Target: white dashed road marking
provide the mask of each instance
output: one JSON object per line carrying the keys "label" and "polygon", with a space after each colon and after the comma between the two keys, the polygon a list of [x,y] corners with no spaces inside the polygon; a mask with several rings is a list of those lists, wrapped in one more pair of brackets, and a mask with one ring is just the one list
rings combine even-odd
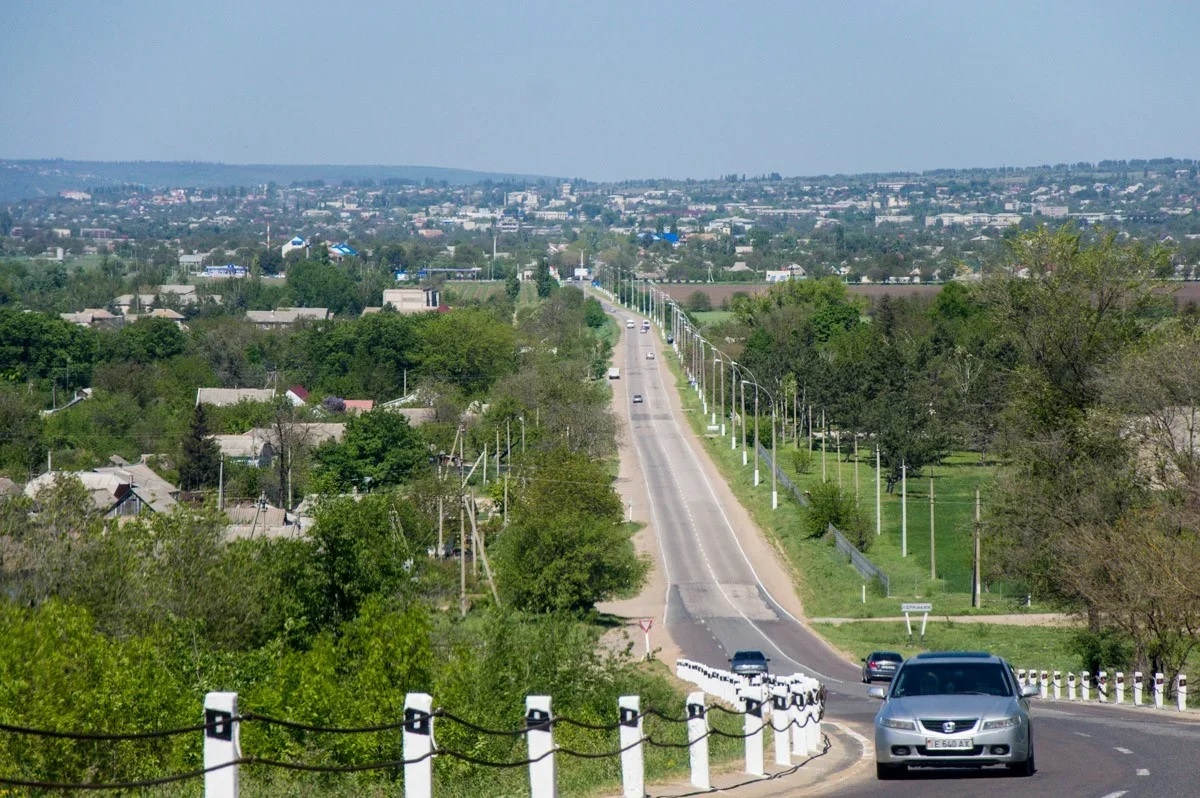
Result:
{"label": "white dashed road marking", "polygon": [[1116,747],[1113,749],[1123,754],[1129,755],[1133,753],[1132,751],[1126,748]]}
{"label": "white dashed road marking", "polygon": [[1136,769],[1136,775],[1141,776],[1149,776],[1151,772],[1147,769],[1143,768]]}

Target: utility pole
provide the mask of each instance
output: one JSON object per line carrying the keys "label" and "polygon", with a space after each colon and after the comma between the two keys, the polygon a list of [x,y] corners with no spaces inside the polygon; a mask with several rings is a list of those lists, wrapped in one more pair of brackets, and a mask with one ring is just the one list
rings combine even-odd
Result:
{"label": "utility pole", "polygon": [[823,435],[821,450],[822,483],[827,483],[826,453],[827,448],[828,428],[826,425],[824,408],[821,412],[821,420]]}
{"label": "utility pole", "polygon": [[907,468],[906,464],[902,462],[901,470],[902,472],[902,489],[901,504],[902,514],[901,523],[902,529],[901,550],[902,558],[907,557],[907,516],[906,493],[906,478]]}
{"label": "utility pole", "polygon": [[745,409],[745,380],[743,379],[740,384],[741,392],[740,391],[741,401],[741,412],[739,420],[741,425],[741,438],[742,460],[743,467],[747,465],[746,438]]}
{"label": "utility pole", "polygon": [[760,446],[758,438],[759,436],[759,406],[758,387],[756,384],[756,389],[754,393],[754,409],[755,431],[754,439],[755,449],[754,479],[753,483],[756,488],[760,483],[759,458],[759,450]]}
{"label": "utility pole", "polygon": [[881,485],[880,449],[877,443],[875,450],[875,496],[876,532],[877,536],[881,535]]}
{"label": "utility pole", "polygon": [[726,414],[725,413],[725,371],[724,367],[725,361],[720,358],[721,368],[720,390],[721,392],[720,410],[721,420],[719,433],[723,437],[725,433]]}
{"label": "utility pole", "polygon": [[459,500],[460,542],[460,616],[465,617],[467,613],[466,584],[466,540],[465,521],[463,507],[465,501],[460,491]]}
{"label": "utility pole", "polygon": [[842,489],[842,475],[840,445],[840,427],[835,434],[835,462],[837,466],[837,479],[839,491]]}
{"label": "utility pole", "polygon": [[223,483],[224,461],[224,456],[222,455],[220,459],[219,474],[217,505],[218,512],[223,511]]}
{"label": "utility pole", "polygon": [[981,555],[980,532],[981,524],[980,491],[977,486],[976,493],[976,500],[974,534],[973,588],[972,593],[972,606],[976,608],[980,606],[981,594],[981,581],[980,577],[981,563]]}
{"label": "utility pole", "polygon": [[855,432],[854,439],[854,476],[856,507],[860,504],[859,460],[859,444],[857,431]]}
{"label": "utility pole", "polygon": [[930,506],[930,568],[931,580],[936,580],[936,549],[935,526],[934,514],[935,510],[934,480],[931,476],[930,481],[930,492],[929,496]]}

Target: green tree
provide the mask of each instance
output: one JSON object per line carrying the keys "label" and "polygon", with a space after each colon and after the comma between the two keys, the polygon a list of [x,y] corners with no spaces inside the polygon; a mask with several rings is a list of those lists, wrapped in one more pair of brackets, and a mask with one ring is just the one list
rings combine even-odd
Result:
{"label": "green tree", "polygon": [[692,312],[707,312],[712,310],[711,298],[706,292],[697,290],[690,294],[687,301],[687,309]]}
{"label": "green tree", "polygon": [[512,372],[515,365],[515,336],[510,322],[497,318],[486,310],[474,308],[464,308],[430,317],[423,327],[423,339],[420,351],[421,370],[425,378],[447,380],[458,386],[470,397],[482,396],[496,379]]}
{"label": "green tree", "polygon": [[144,317],[116,332],[106,343],[107,359],[143,363],[149,363],[170,358],[185,352],[188,344],[187,337],[174,322],[168,319],[152,317]]}
{"label": "green tree", "polygon": [[355,489],[372,490],[402,484],[427,463],[428,455],[421,437],[409,424],[404,415],[383,410],[377,410],[348,419],[342,442],[326,444],[316,451],[317,466],[315,480],[324,492],[345,492]]}
{"label": "green tree", "polygon": [[596,603],[626,591],[636,590],[643,581],[648,565],[634,552],[628,528],[622,524],[622,505],[612,486],[612,478],[600,463],[583,454],[560,448],[541,453],[535,463],[522,463],[518,470],[523,487],[515,494],[510,514],[514,522],[499,535],[491,550],[501,598],[513,607],[533,612],[585,612]]}
{"label": "green tree", "polygon": [[540,260],[535,272],[535,281],[539,298],[545,298],[549,297],[556,284],[550,273],[548,261],[544,258]]}
{"label": "green tree", "polygon": [[13,387],[0,385],[0,429],[5,431],[0,440],[0,470],[23,482],[28,475],[45,462],[46,446],[42,439],[43,423],[41,416],[28,394]]}
{"label": "green tree", "polygon": [[[1105,371],[1118,362],[1121,353],[1141,340],[1152,322],[1163,313],[1163,298],[1154,291],[1149,279],[1166,253],[1137,244],[1121,244],[1110,233],[1087,245],[1076,232],[1039,230],[1018,237],[1011,244],[1011,267],[985,284],[985,297],[1001,328],[1015,344],[1022,359],[1014,374],[1013,400],[1004,415],[1004,452],[1015,466],[1003,471],[994,500],[994,513],[988,525],[998,574],[1025,582],[1034,593],[1088,610],[1094,623],[1098,623],[1094,598],[1078,589],[1080,582],[1067,578],[1078,539],[1104,535],[1121,524],[1128,509],[1141,505],[1144,480],[1139,476],[1121,420],[1096,413]],[[1008,274],[1028,274],[1027,280]]]}
{"label": "green tree", "polygon": [[355,285],[353,280],[337,266],[326,261],[306,260],[298,263],[288,269],[287,276],[287,286],[294,296],[297,304],[302,307],[324,307],[335,313],[354,312],[362,309],[355,306]]}
{"label": "green tree", "polygon": [[503,600],[515,608],[534,613],[557,612],[583,612],[591,610],[597,602],[611,598],[620,593],[635,591],[642,584],[648,565],[634,554],[628,528],[579,513],[560,513],[549,518],[525,516],[505,529],[492,549],[497,583]]}
{"label": "green tree", "polygon": [[29,379],[56,377],[65,373],[71,385],[88,385],[96,358],[98,346],[96,332],[42,313],[26,313],[7,308],[0,308],[0,378],[13,382],[24,382]]}
{"label": "green tree", "polygon": [[179,485],[181,489],[190,491],[216,487],[218,481],[221,464],[221,456],[217,445],[211,434],[204,405],[196,403],[188,429],[181,442],[181,455],[179,469]]}

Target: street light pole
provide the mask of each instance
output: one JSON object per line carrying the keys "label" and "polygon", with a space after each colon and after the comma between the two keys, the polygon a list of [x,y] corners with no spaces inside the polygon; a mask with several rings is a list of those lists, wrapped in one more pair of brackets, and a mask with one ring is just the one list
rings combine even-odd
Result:
{"label": "street light pole", "polygon": [[725,433],[725,371],[724,367],[725,360],[718,358],[718,361],[722,364],[720,386],[721,394],[721,402],[720,413],[721,417],[720,430],[720,435],[723,437]]}
{"label": "street light pole", "polygon": [[771,472],[772,478],[772,510],[778,509],[777,471],[778,469],[777,459],[778,455],[778,448],[776,414],[776,404],[773,396],[769,395],[771,400],[772,416],[772,464]]}
{"label": "street light pole", "polygon": [[711,410],[710,423],[716,425],[717,399],[716,395],[717,387],[716,371],[719,360],[715,347],[712,347],[713,352],[713,356],[711,380]]}
{"label": "street light pole", "polygon": [[747,466],[745,410],[745,380],[743,379],[740,384],[741,392],[741,410],[740,415],[741,433],[741,439],[742,461],[743,466]]}

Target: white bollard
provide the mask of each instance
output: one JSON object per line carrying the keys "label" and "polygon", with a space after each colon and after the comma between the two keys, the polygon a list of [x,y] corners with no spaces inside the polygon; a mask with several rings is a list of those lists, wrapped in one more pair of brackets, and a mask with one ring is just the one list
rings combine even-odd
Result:
{"label": "white bollard", "polygon": [[219,768],[205,773],[205,798],[239,798],[239,776],[237,763],[240,758],[240,725],[237,719],[237,692],[211,692],[206,694],[204,705],[205,728],[204,747],[204,769]]}
{"label": "white bollard", "polygon": [[810,697],[808,724],[805,728],[808,738],[807,748],[810,754],[816,754],[821,748],[821,717],[823,710],[823,703],[820,696],[820,683],[814,679],[809,679]]}
{"label": "white bollard", "polygon": [[1062,683],[1061,672],[1057,670],[1053,672],[1053,697],[1056,701],[1061,700],[1062,694]]}
{"label": "white bollard", "polygon": [[410,693],[406,695],[402,741],[403,759],[407,761],[404,767],[404,798],[432,798],[432,774],[434,745],[433,736],[432,696],[422,693]]}
{"label": "white bollard", "polygon": [[789,706],[789,690],[785,684],[776,684],[772,689],[772,704],[771,721],[774,734],[775,764],[786,767],[791,765],[790,719]]}
{"label": "white bollard", "polygon": [[1017,670],[1017,676],[1018,684],[1022,687],[1026,686],[1027,682],[1026,675],[1026,669],[1022,668]]}
{"label": "white bollard", "polygon": [[526,734],[528,757],[531,761],[529,767],[531,791],[530,798],[556,798],[557,792],[551,706],[551,696],[526,696]]}
{"label": "white bollard", "polygon": [[1164,675],[1160,672],[1154,673],[1154,685],[1153,689],[1154,705],[1156,709],[1162,709],[1164,702]]}
{"label": "white bollard", "polygon": [[1116,672],[1115,677],[1115,683],[1116,687],[1115,692],[1115,704],[1124,704],[1124,695],[1125,691],[1124,676],[1124,672]]}
{"label": "white bollard", "polygon": [[1043,670],[1040,673],[1040,679],[1039,683],[1040,691],[1040,697],[1044,700],[1048,698],[1049,675],[1047,671]]}
{"label": "white bollard", "polygon": [[790,696],[791,704],[789,713],[791,722],[792,754],[803,757],[809,754],[808,746],[808,740],[804,724],[807,711],[804,686],[804,678],[799,678],[790,685]]}
{"label": "white bollard", "polygon": [[1181,712],[1186,710],[1187,702],[1187,687],[1185,674],[1180,673],[1177,678],[1177,709]]}
{"label": "white bollard", "polygon": [[707,713],[704,692],[691,692],[687,699],[687,721],[692,786],[705,790],[711,789],[709,769],[709,750]]}
{"label": "white bollard", "polygon": [[623,792],[624,798],[645,798],[643,717],[640,712],[640,696],[620,696],[619,701],[619,747],[621,751],[621,761]]}
{"label": "white bollard", "polygon": [[745,755],[745,773],[757,776],[765,776],[764,759],[764,724],[762,716],[763,688],[759,686],[748,686],[743,689],[742,696],[744,715]]}
{"label": "white bollard", "polygon": [[1074,672],[1068,672],[1067,676],[1068,694],[1068,701],[1076,701],[1076,677]]}
{"label": "white bollard", "polygon": [[1133,674],[1133,703],[1135,707],[1141,706],[1143,702],[1143,673],[1136,670]]}
{"label": "white bollard", "polygon": [[1098,699],[1100,703],[1106,703],[1108,699],[1107,690],[1107,673],[1104,669],[1098,672],[1097,683],[1097,687]]}

